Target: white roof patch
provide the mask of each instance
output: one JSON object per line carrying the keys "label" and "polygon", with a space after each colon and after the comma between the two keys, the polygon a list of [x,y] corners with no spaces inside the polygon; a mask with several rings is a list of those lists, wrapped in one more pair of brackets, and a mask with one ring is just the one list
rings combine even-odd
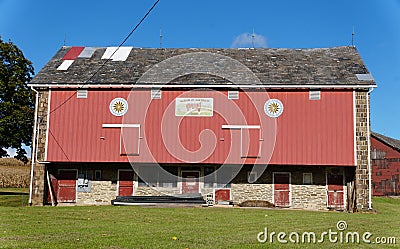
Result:
{"label": "white roof patch", "polygon": [[85,47],[81,53],[79,54],[78,58],[91,58],[91,57],[95,51],[96,49],[93,47]]}
{"label": "white roof patch", "polygon": [[370,74],[356,74],[357,79],[361,81],[372,81],[374,80],[373,76],[369,73]]}
{"label": "white roof patch", "polygon": [[61,70],[65,71],[66,70],[71,66],[74,61],[75,60],[64,60],[61,65],[57,68],[57,70]]}
{"label": "white roof patch", "polygon": [[128,57],[132,49],[132,47],[108,47],[103,55],[101,59],[112,59],[112,61],[125,61]]}

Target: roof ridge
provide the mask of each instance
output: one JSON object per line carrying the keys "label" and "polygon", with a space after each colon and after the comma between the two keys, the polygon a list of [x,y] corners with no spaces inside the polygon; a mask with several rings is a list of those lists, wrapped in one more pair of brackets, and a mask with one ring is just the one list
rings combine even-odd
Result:
{"label": "roof ridge", "polygon": [[371,136],[372,135],[377,138],[383,142],[400,151],[400,140],[390,137],[384,135],[376,132],[371,132]]}

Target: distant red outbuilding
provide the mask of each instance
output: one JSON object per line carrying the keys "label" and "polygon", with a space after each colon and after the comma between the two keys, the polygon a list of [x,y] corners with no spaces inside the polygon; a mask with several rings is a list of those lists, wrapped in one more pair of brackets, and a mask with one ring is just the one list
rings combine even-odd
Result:
{"label": "distant red outbuilding", "polygon": [[400,140],[395,139],[373,132],[371,135],[371,148],[372,162],[373,168],[372,172],[373,196],[379,196],[400,195],[400,180],[399,182],[400,174]]}

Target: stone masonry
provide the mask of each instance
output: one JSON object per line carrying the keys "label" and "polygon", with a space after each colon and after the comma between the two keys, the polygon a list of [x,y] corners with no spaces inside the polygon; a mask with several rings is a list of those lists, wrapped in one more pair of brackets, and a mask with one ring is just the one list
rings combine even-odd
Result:
{"label": "stone masonry", "polygon": [[47,183],[46,174],[45,170],[46,170],[45,164],[38,163],[44,161],[44,157],[46,140],[47,120],[47,116],[49,100],[49,90],[45,91],[39,91],[39,96],[38,111],[38,128],[36,131],[37,141],[33,141],[33,143],[37,144],[37,155],[32,151],[32,158],[35,162],[33,174],[32,193],[32,205],[43,205],[44,201],[44,197],[45,185]]}
{"label": "stone masonry", "polygon": [[366,91],[355,91],[356,125],[356,168],[355,177],[356,197],[357,209],[359,210],[368,209],[369,194],[368,163],[368,142],[370,138],[368,128],[370,127],[368,123],[367,109],[369,108],[367,99],[369,96]]}

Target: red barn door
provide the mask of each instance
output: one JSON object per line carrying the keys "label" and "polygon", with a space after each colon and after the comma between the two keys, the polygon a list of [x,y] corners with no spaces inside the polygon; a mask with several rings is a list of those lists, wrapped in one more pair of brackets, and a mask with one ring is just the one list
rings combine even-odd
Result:
{"label": "red barn door", "polygon": [[275,173],[273,174],[274,188],[274,203],[276,206],[283,207],[289,207],[290,205],[290,174],[288,173]]}
{"label": "red barn door", "polygon": [[341,209],[345,208],[344,207],[344,197],[343,178],[343,174],[335,174],[327,172],[327,192],[328,204],[328,208]]}
{"label": "red barn door", "polygon": [[182,194],[195,193],[199,193],[199,182],[200,172],[198,171],[183,171],[182,174]]}
{"label": "red barn door", "polygon": [[231,200],[231,190],[226,188],[222,189],[215,189],[214,198],[215,199],[215,203],[218,203],[220,201],[227,201]]}
{"label": "red barn door", "polygon": [[76,186],[77,174],[77,170],[60,170],[59,173],[58,178],[58,182],[57,199],[58,202],[76,202]]}
{"label": "red barn door", "polygon": [[133,189],[134,183],[134,171],[130,170],[119,170],[118,179],[119,179],[118,184],[118,196],[132,196],[134,188]]}
{"label": "red barn door", "polygon": [[52,197],[52,194],[54,199],[53,202],[56,203],[57,203],[58,184],[58,180],[57,179],[53,174],[49,174],[50,184],[50,186],[48,186],[47,197],[47,203],[52,203],[51,195]]}

